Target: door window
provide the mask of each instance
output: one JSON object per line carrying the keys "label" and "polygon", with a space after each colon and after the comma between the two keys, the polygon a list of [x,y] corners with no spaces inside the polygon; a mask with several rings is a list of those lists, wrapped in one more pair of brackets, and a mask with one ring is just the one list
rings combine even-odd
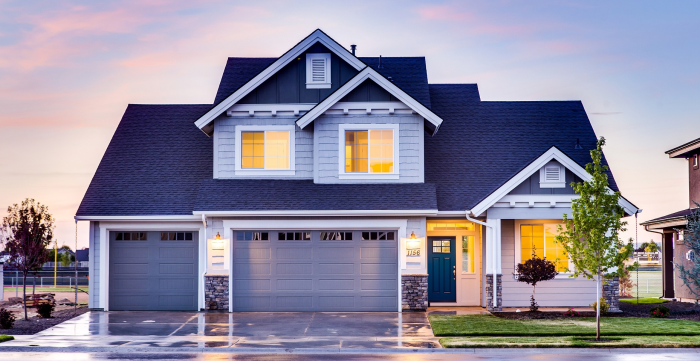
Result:
{"label": "door window", "polygon": [[450,253],[451,244],[451,240],[433,240],[432,245],[433,249],[433,253]]}

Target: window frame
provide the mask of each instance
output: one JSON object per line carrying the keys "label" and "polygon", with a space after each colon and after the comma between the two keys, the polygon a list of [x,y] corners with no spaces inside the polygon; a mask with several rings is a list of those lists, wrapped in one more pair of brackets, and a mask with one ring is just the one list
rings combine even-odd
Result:
{"label": "window frame", "polygon": [[[295,125],[237,125],[235,128],[235,152],[235,167],[234,172],[236,176],[245,176],[249,175],[256,176],[295,176]],[[246,169],[242,168],[242,132],[266,132],[269,131],[289,131],[289,169]]]}
{"label": "window frame", "polygon": [[[331,88],[332,84],[331,75],[331,57],[330,53],[306,53],[306,89],[326,89]],[[324,77],[324,81],[313,81],[312,71],[310,71],[312,62],[315,59],[323,59],[325,65],[324,70],[325,72]]]}
{"label": "window frame", "polygon": [[693,158],[693,165],[692,165],[694,169],[698,169],[700,167],[698,158],[699,158],[698,154],[695,154]]}
{"label": "window frame", "polygon": [[[517,264],[521,262],[522,258],[521,249],[521,225],[563,225],[562,220],[542,219],[518,219],[514,221],[515,247],[515,253],[513,269],[514,275],[517,268]],[[569,276],[573,274],[574,268],[570,255],[568,259],[570,272],[567,273],[561,272],[555,276],[555,279],[570,279]]]}
{"label": "window frame", "polygon": [[[338,137],[338,171],[339,179],[399,179],[400,172],[399,167],[399,124],[373,124],[368,123],[364,124],[339,124]],[[371,173],[368,166],[368,172],[345,172],[345,159],[346,155],[345,148],[345,131],[370,131],[373,130],[393,130],[393,172],[389,173]]]}

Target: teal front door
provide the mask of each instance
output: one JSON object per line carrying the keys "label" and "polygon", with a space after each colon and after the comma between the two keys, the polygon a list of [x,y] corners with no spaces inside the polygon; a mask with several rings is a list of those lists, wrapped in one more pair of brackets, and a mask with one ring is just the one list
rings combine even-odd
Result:
{"label": "teal front door", "polygon": [[428,300],[431,302],[456,302],[456,290],[455,237],[428,237]]}

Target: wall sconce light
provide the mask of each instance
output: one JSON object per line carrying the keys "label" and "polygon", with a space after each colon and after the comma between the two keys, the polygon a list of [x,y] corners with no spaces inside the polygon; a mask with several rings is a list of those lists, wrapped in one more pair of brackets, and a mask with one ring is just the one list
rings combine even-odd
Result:
{"label": "wall sconce light", "polygon": [[406,249],[419,249],[421,245],[421,239],[417,238],[414,232],[412,232],[410,237],[406,242]]}
{"label": "wall sconce light", "polygon": [[215,240],[221,240],[221,237],[219,232],[218,231],[215,237]]}

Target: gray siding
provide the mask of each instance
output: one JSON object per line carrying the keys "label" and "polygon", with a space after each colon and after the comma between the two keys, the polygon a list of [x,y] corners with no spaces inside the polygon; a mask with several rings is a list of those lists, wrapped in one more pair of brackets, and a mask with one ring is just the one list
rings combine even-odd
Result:
{"label": "gray siding", "polygon": [[[587,306],[596,300],[596,288],[595,281],[582,278],[566,278],[552,280],[538,283],[536,290],[535,298],[538,304],[543,307],[576,307]],[[501,220],[501,226],[503,290],[502,295],[504,307],[528,307],[530,303],[530,297],[532,293],[532,286],[525,283],[516,281],[513,277],[515,269],[515,250],[516,246],[515,237],[515,220]]]}
{"label": "gray siding", "polygon": [[100,237],[99,222],[91,221],[89,223],[89,263],[88,261],[89,269],[89,287],[88,308],[99,308],[99,301],[100,295],[99,291],[100,283],[100,265],[101,261],[100,244]]}
{"label": "gray siding", "polygon": [[[424,141],[424,130],[422,117],[415,115],[324,115],[314,120],[314,149],[318,151],[314,155],[314,165],[316,170],[314,177],[315,183],[419,183],[424,182],[424,153],[423,149]],[[399,179],[383,180],[339,179],[339,140],[338,136],[339,124],[399,124]]]}
{"label": "gray siding", "polygon": [[508,194],[512,195],[533,194],[545,194],[568,195],[574,194],[573,188],[569,185],[573,182],[581,182],[582,180],[572,172],[566,168],[565,173],[566,186],[563,188],[541,188],[539,183],[540,181],[540,172],[539,170],[515,188]]}
{"label": "gray siding", "polygon": [[367,79],[339,101],[342,102],[394,102],[399,100],[390,93],[370,79]]}
{"label": "gray siding", "polygon": [[[287,117],[254,117],[249,118],[241,117],[220,117],[215,120],[214,129],[214,178],[272,178],[279,179],[283,178],[304,179],[309,179],[313,178],[313,127],[310,126],[303,130],[299,129],[295,124],[295,118]],[[238,176],[234,175],[235,165],[236,142],[235,137],[236,134],[235,127],[239,125],[295,125],[295,176]]]}

